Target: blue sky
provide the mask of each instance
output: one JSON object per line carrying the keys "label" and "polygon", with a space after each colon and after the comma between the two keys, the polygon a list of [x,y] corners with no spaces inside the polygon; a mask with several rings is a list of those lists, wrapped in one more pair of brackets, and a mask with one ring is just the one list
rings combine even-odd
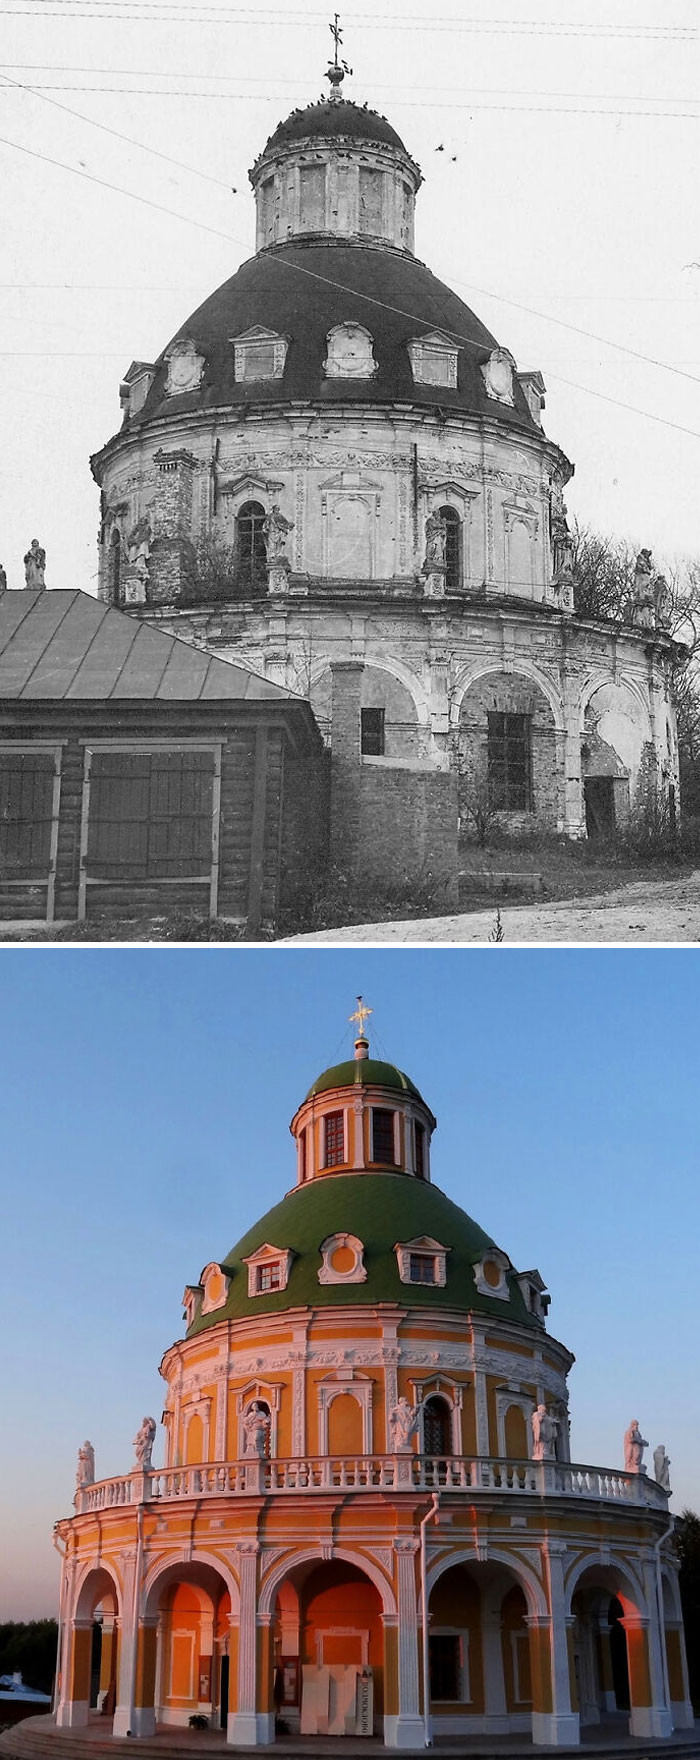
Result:
{"label": "blue sky", "polygon": [[58,1573],[50,1538],[53,1520],[70,1511],[78,1444],[88,1436],[95,1446],[98,1478],[130,1469],[133,1437],[144,1413],[163,1410],[158,1360],[181,1331],[181,1292],[295,1182],[289,1119],[319,1070],[352,1052],[350,1016],[359,990],[373,1007],[373,1049],[407,1069],[438,1116],[432,1178],[506,1249],[517,1268],[539,1267],[552,1294],[549,1329],[577,1354],[571,1378],[572,1455],[581,1462],[621,1466],[621,1435],[634,1415],[652,1446],[663,1440],[672,1461],[673,1508],[699,1507],[697,1334],[699,951],[443,949],[190,949],[6,949],[0,954],[2,1109],[0,1128],[0,1254],[6,1335],[3,1363],[5,1431],[0,1508],[0,1618],[41,1616],[56,1609]]}

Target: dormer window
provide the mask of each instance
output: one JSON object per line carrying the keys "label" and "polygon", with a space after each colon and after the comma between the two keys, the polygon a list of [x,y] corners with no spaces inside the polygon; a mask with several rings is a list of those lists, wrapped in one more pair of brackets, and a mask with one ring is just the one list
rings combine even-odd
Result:
{"label": "dormer window", "polygon": [[318,1274],[319,1284],[353,1284],[365,1282],[368,1274],[363,1261],[364,1248],[362,1241],[350,1234],[342,1232],[327,1238],[321,1245],[320,1250],[323,1262]]}
{"label": "dormer window", "polygon": [[510,1293],[507,1282],[507,1273],[511,1268],[510,1261],[505,1253],[495,1247],[487,1250],[474,1266],[474,1276],[476,1288],[480,1294],[508,1301]]}
{"label": "dormer window", "polygon": [[230,1279],[218,1263],[211,1263],[203,1271],[201,1277],[201,1284],[203,1289],[202,1306],[201,1310],[203,1314],[213,1312],[225,1305],[230,1285]]}
{"label": "dormer window", "polygon": [[287,1286],[293,1254],[291,1250],[278,1248],[270,1243],[265,1243],[251,1255],[244,1258],[243,1262],[248,1267],[248,1297],[252,1298],[284,1290]]}
{"label": "dormer window", "polygon": [[529,1312],[544,1325],[551,1299],[540,1273],[536,1269],[518,1274],[517,1281]]}
{"label": "dormer window", "polygon": [[453,389],[457,389],[458,357],[458,348],[452,339],[440,332],[434,332],[408,342],[408,349],[414,382]]}
{"label": "dormer window", "polygon": [[324,374],[327,378],[354,379],[372,379],[379,370],[373,354],[373,339],[370,333],[359,324],[348,322],[334,327],[327,335],[327,353],[323,365]]}
{"label": "dormer window", "polygon": [[236,382],[256,382],[282,379],[288,346],[288,339],[261,326],[255,326],[232,340],[234,351],[234,377]]}
{"label": "dormer window", "polygon": [[396,1254],[400,1280],[405,1284],[413,1284],[425,1286],[445,1287],[447,1279],[446,1272],[447,1255],[451,1249],[429,1237],[418,1237],[408,1242],[396,1244],[394,1250]]}
{"label": "dormer window", "polygon": [[328,1168],[345,1164],[345,1139],[344,1116],[342,1110],[326,1114],[323,1120],[323,1167]]}
{"label": "dormer window", "polygon": [[197,1286],[186,1286],[182,1299],[183,1316],[188,1330],[197,1316],[199,1301],[202,1295],[201,1285]]}
{"label": "dormer window", "polygon": [[144,405],[155,376],[155,368],[153,364],[138,361],[132,362],[120,386],[120,403],[127,417],[132,417],[139,412]]}
{"label": "dormer window", "polygon": [[372,1108],[372,1161],[381,1165],[393,1166],[397,1164],[395,1141],[395,1115],[393,1111],[377,1108]]}

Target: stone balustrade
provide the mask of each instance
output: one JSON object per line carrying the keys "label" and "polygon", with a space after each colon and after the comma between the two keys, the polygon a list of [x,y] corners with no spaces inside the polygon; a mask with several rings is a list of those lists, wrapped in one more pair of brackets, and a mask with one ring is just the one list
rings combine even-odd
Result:
{"label": "stone balustrade", "polygon": [[145,1502],[168,1502],[191,1498],[308,1493],[361,1493],[365,1491],[467,1493],[471,1496],[502,1494],[584,1498],[600,1502],[629,1503],[666,1510],[668,1498],[660,1486],[646,1475],[559,1461],[514,1461],[496,1457],[422,1456],[407,1453],[396,1455],[301,1457],[286,1459],[247,1458],[239,1461],[151,1469],[105,1480],[78,1490],[74,1499],[78,1515]]}

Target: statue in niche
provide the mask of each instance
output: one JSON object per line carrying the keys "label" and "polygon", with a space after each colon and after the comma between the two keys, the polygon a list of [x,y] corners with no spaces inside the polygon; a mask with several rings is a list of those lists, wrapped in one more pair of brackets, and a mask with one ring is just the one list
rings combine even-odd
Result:
{"label": "statue in niche", "polygon": [[156,1421],[151,1417],[144,1417],[133,1443],[136,1459],[137,1468],[142,1471],[150,1470],[152,1464],[152,1452],[156,1434]]}
{"label": "statue in niche", "polygon": [[145,603],[149,578],[149,561],[153,535],[150,517],[147,513],[139,519],[126,539],[126,565],[124,573],[124,595],[125,603]]}
{"label": "statue in niche", "polygon": [[567,515],[567,508],[563,498],[563,476],[559,470],[555,470],[551,479],[550,496],[550,532],[553,560],[553,577],[555,584],[559,584],[563,577],[573,577],[572,559],[573,555],[573,545]]}
{"label": "statue in niche", "polygon": [[94,1484],[95,1480],[95,1462],[94,1447],[87,1439],[78,1450],[78,1462],[76,1476],[76,1485],[79,1490]]}
{"label": "statue in niche", "polygon": [[651,553],[648,548],[642,548],[636,559],[634,581],[631,595],[626,608],[626,620],[634,627],[641,629],[654,629],[656,618],[653,575]]}
{"label": "statue in niche", "polygon": [[25,586],[31,590],[45,590],[46,585],[45,580],[46,553],[35,537],[31,542],[30,548],[24,557],[25,577]]}
{"label": "statue in niche", "polygon": [[434,509],[429,515],[425,523],[425,533],[426,549],[424,571],[428,573],[445,567],[447,532],[447,524],[444,518]]}
{"label": "statue in niche", "polygon": [[390,1452],[396,1454],[410,1451],[412,1437],[418,1431],[418,1409],[411,1405],[406,1396],[401,1396],[388,1415],[388,1421]]}
{"label": "statue in niche", "polygon": [[513,380],[515,361],[509,351],[498,347],[491,352],[487,362],[482,365],[480,369],[488,396],[497,401],[511,405],[514,403]]}
{"label": "statue in niche", "polygon": [[287,519],[280,510],[279,504],[275,502],[263,523],[262,531],[265,544],[268,567],[290,566],[287,558],[284,553],[288,533],[294,529],[294,522]]}
{"label": "statue in niche", "polygon": [[244,1439],[244,1453],[246,1457],[265,1458],[267,1451],[267,1443],[270,1427],[270,1416],[262,1402],[256,1401],[247,1410],[243,1421]]}
{"label": "statue in niche", "polygon": [[670,1493],[671,1489],[669,1471],[671,1462],[666,1453],[665,1445],[659,1444],[654,1450],[653,1456],[654,1464],[654,1478],[663,1490]]}
{"label": "statue in niche", "polygon": [[541,1402],[535,1410],[532,1417],[533,1447],[532,1457],[534,1461],[552,1460],[555,1456],[555,1444],[556,1436],[559,1426],[558,1421],[550,1415],[545,1404]]}
{"label": "statue in niche", "polygon": [[647,1471],[642,1464],[644,1450],[648,1445],[647,1441],[642,1437],[639,1429],[638,1420],[633,1419],[625,1433],[624,1440],[624,1463],[625,1471],[629,1473],[638,1473]]}

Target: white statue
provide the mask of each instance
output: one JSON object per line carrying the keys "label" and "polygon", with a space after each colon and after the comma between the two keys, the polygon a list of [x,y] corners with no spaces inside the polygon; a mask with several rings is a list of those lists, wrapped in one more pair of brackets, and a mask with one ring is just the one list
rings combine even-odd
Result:
{"label": "white statue", "polygon": [[265,544],[268,567],[288,562],[284,552],[288,533],[293,529],[294,522],[288,520],[280,510],[278,503],[274,503],[272,509],[267,515],[263,523],[262,531]]}
{"label": "white statue", "polygon": [[243,1420],[244,1438],[244,1453],[246,1457],[265,1458],[267,1450],[267,1440],[270,1427],[270,1417],[264,1406],[259,1402],[254,1402],[248,1409]]}
{"label": "white statue", "polygon": [[554,1458],[556,1433],[559,1427],[558,1421],[550,1415],[545,1404],[540,1403],[535,1410],[532,1417],[533,1447],[533,1460],[542,1461]]}
{"label": "white statue", "polygon": [[642,1466],[643,1451],[648,1445],[647,1441],[641,1435],[638,1424],[638,1420],[633,1419],[625,1433],[624,1440],[624,1463],[625,1471],[632,1473],[638,1473],[645,1470]]}
{"label": "white statue", "polygon": [[434,509],[429,515],[425,523],[425,532],[426,548],[424,568],[424,572],[428,573],[444,568],[445,564],[447,529],[447,524],[444,518]]}
{"label": "white statue", "polygon": [[76,1476],[76,1485],[79,1490],[95,1483],[95,1459],[93,1446],[87,1439],[78,1450],[78,1462]]}
{"label": "white statue", "polygon": [[655,600],[651,553],[648,548],[642,548],[636,558],[634,582],[631,599],[628,601],[626,615],[632,626],[642,629],[654,629],[656,620]]}
{"label": "white statue", "polygon": [[31,590],[45,590],[45,577],[46,553],[39,543],[38,539],[34,538],[31,542],[30,549],[24,556],[25,578],[25,586]]}
{"label": "white statue", "polygon": [[398,1453],[410,1451],[411,1439],[418,1429],[418,1410],[411,1405],[405,1396],[401,1396],[388,1415],[389,1440],[391,1453]]}
{"label": "white statue", "polygon": [[665,1445],[659,1444],[654,1450],[653,1456],[654,1464],[654,1476],[656,1481],[664,1491],[671,1492],[669,1471],[671,1462],[665,1451]]}
{"label": "white statue", "polygon": [[152,1467],[152,1452],[156,1434],[156,1421],[151,1417],[144,1417],[140,1428],[134,1440],[133,1444],[135,1451],[137,1468],[144,1472]]}

